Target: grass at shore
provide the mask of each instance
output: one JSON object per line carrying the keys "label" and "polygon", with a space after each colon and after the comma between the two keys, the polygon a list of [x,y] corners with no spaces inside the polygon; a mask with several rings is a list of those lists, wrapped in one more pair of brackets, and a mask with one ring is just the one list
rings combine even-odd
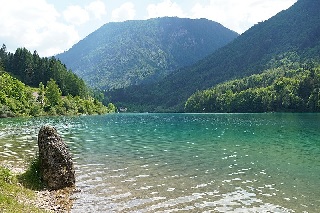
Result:
{"label": "grass at shore", "polygon": [[36,157],[31,159],[28,169],[22,174],[17,176],[18,179],[21,184],[25,187],[29,189],[36,190],[40,190],[44,189],[44,184],[41,180],[40,167],[40,162],[38,157]]}
{"label": "grass at shore", "polygon": [[35,200],[36,196],[35,192],[32,190],[23,186],[20,182],[18,176],[14,174],[8,169],[0,166],[0,212],[15,212],[13,213],[20,212],[47,212],[31,204],[31,200]]}

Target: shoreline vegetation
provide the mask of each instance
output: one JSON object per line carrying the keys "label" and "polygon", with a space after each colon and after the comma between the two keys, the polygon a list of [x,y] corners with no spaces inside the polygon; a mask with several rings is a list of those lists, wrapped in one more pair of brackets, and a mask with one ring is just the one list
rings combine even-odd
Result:
{"label": "shoreline vegetation", "polygon": [[46,212],[70,212],[72,205],[72,199],[71,195],[77,190],[74,187],[66,188],[59,190],[49,190],[45,188],[38,177],[36,160],[33,160],[27,169],[24,168],[0,163],[0,208],[1,212],[35,212],[39,213]]}
{"label": "shoreline vegetation", "polygon": [[0,118],[12,117],[29,116],[33,117],[40,116],[74,115],[89,114],[101,114],[112,113],[116,111],[116,107],[111,103],[106,106],[96,99],[90,96],[82,98],[79,96],[73,96],[69,94],[66,96],[62,96],[61,90],[55,80],[51,79],[47,82],[45,87],[40,81],[39,88],[33,88],[26,85],[17,79],[11,76],[10,74],[0,70]]}
{"label": "shoreline vegetation", "polygon": [[[50,151],[47,147],[49,143],[45,140],[41,148],[38,141],[39,152],[40,154],[35,154],[35,156],[26,160],[21,164],[17,164],[12,161],[6,161],[0,162],[0,212],[6,213],[7,212],[51,212],[70,212],[73,204],[73,195],[77,190],[74,184],[52,189],[52,184],[50,185],[48,181],[48,171],[44,171],[43,162],[46,157],[41,157],[41,150],[47,149]],[[51,150],[56,160],[51,159],[50,162],[56,162],[55,166],[59,169],[61,158],[55,156],[62,150],[56,152]],[[57,141],[60,137],[54,138],[46,135],[42,135],[42,141],[46,137],[54,143],[59,144]],[[57,173],[59,178],[61,178],[64,174]],[[64,142],[60,140],[60,148]],[[56,181],[60,183],[60,179]],[[49,175],[51,179],[53,177]]]}
{"label": "shoreline vegetation", "polygon": [[[93,90],[87,87],[82,79],[78,77],[69,70],[58,60],[53,57],[49,58],[40,58],[36,51],[32,54],[26,48],[18,48],[14,54],[7,52],[4,44],[0,50],[0,118],[23,117],[54,116],[65,115],[65,116],[103,114],[116,112],[116,108],[112,103],[108,103],[104,98],[101,92]],[[73,186],[58,190],[48,190],[41,181],[39,170],[39,159],[35,158],[26,165],[14,165],[9,162],[0,162],[0,212],[69,212],[72,206],[72,195],[76,190]]]}
{"label": "shoreline vegetation", "polygon": [[320,65],[318,62],[311,60],[303,62],[297,54],[292,52],[282,56],[283,58],[279,60],[275,60],[271,63],[273,67],[259,74],[255,74],[248,77],[225,82],[217,85],[209,89],[198,91],[189,97],[185,104],[185,112],[200,113],[253,113],[276,112],[306,112],[313,113],[320,112]]}
{"label": "shoreline vegetation", "polygon": [[[28,161],[21,165],[15,164],[11,162],[0,162],[0,212],[70,212],[73,204],[72,194],[76,192],[74,172],[72,158],[67,149],[66,145],[56,131],[54,127],[48,126],[44,126],[39,130],[38,141],[39,154],[37,154]],[[69,170],[72,174],[69,173],[65,170]],[[66,166],[71,168],[67,169]]]}
{"label": "shoreline vegetation", "polygon": [[85,82],[70,70],[67,70],[66,66],[54,57],[46,58],[48,57],[41,58],[35,50],[33,54],[25,48],[19,48],[13,53],[7,52],[5,44],[0,49],[0,118],[7,117],[32,116],[43,116],[97,114],[111,113],[116,111],[116,107],[106,99],[101,91],[95,90],[88,87]]}

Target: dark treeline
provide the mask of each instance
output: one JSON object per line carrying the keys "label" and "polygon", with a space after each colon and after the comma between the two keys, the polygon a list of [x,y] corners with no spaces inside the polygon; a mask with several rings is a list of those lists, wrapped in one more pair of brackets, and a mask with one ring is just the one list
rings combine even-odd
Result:
{"label": "dark treeline", "polygon": [[46,87],[46,83],[51,79],[55,80],[62,92],[62,95],[67,96],[65,95],[80,96],[81,98],[88,97],[89,91],[84,81],[76,75],[70,70],[67,70],[66,66],[54,57],[40,57],[36,51],[32,53],[25,48],[19,48],[13,53],[7,52],[5,44],[0,50],[0,66],[2,66],[4,70],[27,85],[34,87],[38,87],[41,81]]}
{"label": "dark treeline", "polygon": [[101,92],[96,91],[92,91],[88,89],[83,80],[78,77],[69,70],[58,60],[54,58],[40,58],[36,52],[32,54],[25,48],[18,48],[14,54],[7,52],[4,44],[0,50],[0,117],[29,116],[58,115],[98,114],[113,112],[117,109],[111,103],[106,107],[101,102],[104,98]]}
{"label": "dark treeline", "polygon": [[[299,0],[290,8],[277,14],[277,15],[252,27],[244,33],[237,37],[236,39],[207,57],[190,66],[175,71],[170,74],[164,79],[152,85],[143,85],[138,87],[134,86],[116,91],[110,92],[110,100],[114,103],[120,103],[124,106],[140,106],[141,109],[147,111],[183,111],[184,104],[189,97],[198,90],[204,90],[226,81],[237,79],[260,73],[267,69],[274,68],[279,58],[275,57],[290,52],[296,52],[300,59],[295,61],[303,64],[307,60],[311,60],[320,61],[320,1],[310,0]],[[270,65],[272,58],[275,63]]]}
{"label": "dark treeline", "polygon": [[187,101],[184,108],[188,112],[320,112],[320,65],[310,60],[303,63],[294,62],[289,59],[298,56],[292,52],[290,56],[286,55],[283,59],[272,61],[275,67],[267,70],[260,74],[256,74],[245,78],[229,81],[218,85],[210,89],[199,91],[192,95]]}

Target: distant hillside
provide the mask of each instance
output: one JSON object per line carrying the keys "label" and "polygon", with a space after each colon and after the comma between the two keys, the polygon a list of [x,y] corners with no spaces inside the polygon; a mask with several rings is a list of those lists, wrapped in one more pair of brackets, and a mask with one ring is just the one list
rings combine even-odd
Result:
{"label": "distant hillside", "polygon": [[320,112],[320,65],[312,61],[308,61],[305,63],[299,63],[290,60],[298,57],[294,52],[283,55],[283,59],[279,59],[277,63],[281,65],[276,68],[269,69],[260,74],[256,74],[240,79],[229,81],[218,85],[210,89],[199,91],[192,95],[187,101],[185,107],[185,112],[204,112],[208,113],[219,112],[303,112]]}
{"label": "distant hillside", "polygon": [[184,104],[188,97],[198,90],[209,88],[219,83],[229,80],[246,76],[257,73],[276,65],[277,55],[282,55],[288,52],[295,52],[299,57],[296,59],[304,61],[311,58],[318,61],[320,57],[320,1],[312,0],[300,0],[290,8],[279,13],[267,21],[257,24],[230,43],[194,65],[189,67],[178,70],[156,84],[147,86],[137,86],[115,91],[109,94],[112,101],[120,103],[123,105],[130,106],[138,110],[159,111],[183,111]]}
{"label": "distant hillside", "polygon": [[173,71],[179,68],[190,65],[210,54],[219,48],[225,45],[238,36],[238,34],[230,30],[215,22],[204,19],[190,19],[172,18],[166,17],[140,21],[129,21],[118,23],[110,23],[106,24],[75,45],[69,50],[56,56],[58,58],[91,86],[106,90],[110,89],[119,88],[158,81]]}

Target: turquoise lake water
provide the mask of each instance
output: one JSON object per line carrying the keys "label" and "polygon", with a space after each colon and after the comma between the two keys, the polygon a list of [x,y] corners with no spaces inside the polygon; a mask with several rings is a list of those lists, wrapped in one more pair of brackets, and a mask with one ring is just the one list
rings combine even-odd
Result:
{"label": "turquoise lake water", "polygon": [[72,212],[309,212],[316,213],[320,211],[320,114],[292,114],[268,113],[264,114],[117,114],[96,116],[0,119],[0,162],[10,164],[22,164],[37,151],[37,134],[43,123],[55,126],[68,145],[73,155],[76,170],[77,186],[82,192],[74,194],[74,206]]}

